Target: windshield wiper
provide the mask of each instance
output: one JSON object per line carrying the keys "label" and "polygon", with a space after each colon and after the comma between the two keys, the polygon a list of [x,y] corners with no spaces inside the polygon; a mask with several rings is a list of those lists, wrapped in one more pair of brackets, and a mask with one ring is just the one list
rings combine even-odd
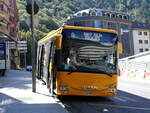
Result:
{"label": "windshield wiper", "polygon": [[[85,72],[85,67],[87,71],[88,68],[88,70],[92,68],[86,67],[80,66],[78,67],[70,67],[71,69],[69,71],[68,75],[69,75],[76,71],[76,70],[81,71],[83,71],[84,70]],[[98,69],[100,72],[105,74],[109,76],[110,77],[112,77],[112,74],[106,72],[102,70]],[[79,69],[80,69],[81,70],[79,70]]]}
{"label": "windshield wiper", "polygon": [[100,70],[100,71],[109,76],[112,77],[112,74],[108,73],[104,71]]}
{"label": "windshield wiper", "polygon": [[[102,70],[98,69],[101,73],[107,74],[108,76],[112,77],[112,74],[110,74]],[[87,68],[89,70],[92,68],[80,66],[80,70],[82,67],[84,69],[85,67],[87,71]]]}
{"label": "windshield wiper", "polygon": [[74,72],[76,72],[74,71],[78,69],[75,67],[71,67],[71,69],[69,71],[68,75],[72,74]]}
{"label": "windshield wiper", "polygon": [[110,74],[105,72],[105,74],[111,77],[112,77],[112,74]]}

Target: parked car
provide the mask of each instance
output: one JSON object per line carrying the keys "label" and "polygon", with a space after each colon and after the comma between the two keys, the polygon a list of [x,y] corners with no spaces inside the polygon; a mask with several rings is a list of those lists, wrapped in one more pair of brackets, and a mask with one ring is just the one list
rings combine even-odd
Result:
{"label": "parked car", "polygon": [[32,66],[28,65],[30,66],[26,66],[26,70],[28,71],[32,71]]}

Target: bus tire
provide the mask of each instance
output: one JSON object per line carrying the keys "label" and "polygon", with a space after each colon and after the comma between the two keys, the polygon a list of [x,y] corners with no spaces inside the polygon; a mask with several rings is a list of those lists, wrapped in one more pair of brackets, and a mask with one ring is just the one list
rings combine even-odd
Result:
{"label": "bus tire", "polygon": [[0,76],[5,76],[5,70],[0,70]]}

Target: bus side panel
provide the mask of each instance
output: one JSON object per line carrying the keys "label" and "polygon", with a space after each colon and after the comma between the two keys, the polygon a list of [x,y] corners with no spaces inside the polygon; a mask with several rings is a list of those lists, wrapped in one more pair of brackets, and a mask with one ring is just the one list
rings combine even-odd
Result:
{"label": "bus side panel", "polygon": [[[99,74],[89,73],[85,73],[73,72],[72,74],[68,74],[68,72],[57,72],[56,92],[57,95],[72,95],[89,96],[116,96],[116,92],[112,93],[113,92],[109,92],[109,88],[114,89],[118,88],[117,87],[117,75],[114,75],[111,77],[105,74]],[[61,91],[60,88],[62,86],[68,87],[68,90],[64,91]]]}

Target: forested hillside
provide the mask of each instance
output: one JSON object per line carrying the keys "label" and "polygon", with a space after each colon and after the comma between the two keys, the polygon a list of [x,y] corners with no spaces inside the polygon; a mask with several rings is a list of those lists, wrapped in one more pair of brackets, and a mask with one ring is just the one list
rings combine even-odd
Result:
{"label": "forested hillside", "polygon": [[[130,14],[133,21],[135,20],[143,22],[150,22],[150,0],[36,0],[40,8],[38,15],[40,19],[40,23],[37,29],[38,35],[39,33],[41,37],[42,36],[49,32],[50,30],[55,29],[62,24],[62,23],[67,17],[68,16],[80,10],[86,9],[89,8],[95,8],[93,7],[100,8],[113,10],[127,12]],[[25,0],[17,0],[17,4],[20,16],[20,30],[25,31],[25,32],[28,31],[28,26],[27,26],[25,21],[29,15],[26,13],[25,8],[25,4],[26,6]]]}
{"label": "forested hillside", "polygon": [[[37,15],[38,16],[40,20],[39,25],[36,30],[36,38],[37,40],[41,38],[47,34],[50,30],[58,28],[67,17],[72,14],[76,12],[84,9],[93,8],[99,8],[113,10],[117,11],[128,12],[130,15],[133,21],[136,20],[142,22],[146,22],[150,23],[150,0],[35,0],[38,4],[40,8],[40,9]],[[25,22],[28,16],[29,16],[26,12],[25,7],[26,3],[25,1],[27,0],[17,0],[17,5],[20,17],[20,36],[21,40],[26,40],[30,41],[31,33],[29,32],[29,28]]]}

